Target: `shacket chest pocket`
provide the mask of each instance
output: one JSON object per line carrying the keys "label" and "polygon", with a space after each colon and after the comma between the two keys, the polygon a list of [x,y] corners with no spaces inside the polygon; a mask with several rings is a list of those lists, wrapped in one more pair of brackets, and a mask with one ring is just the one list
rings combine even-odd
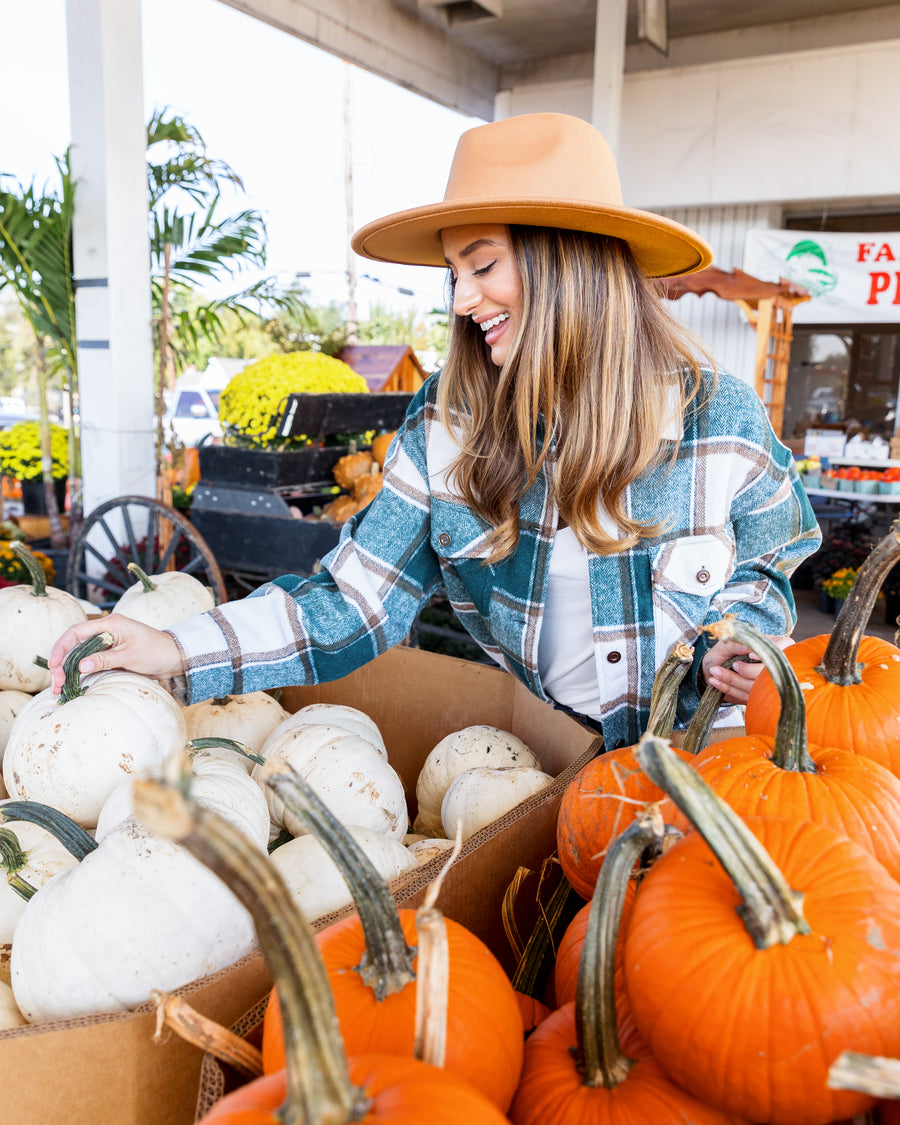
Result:
{"label": "shacket chest pocket", "polygon": [[487,542],[489,530],[465,505],[444,500],[432,499],[430,544],[439,559],[448,595],[453,602],[460,603],[471,601],[480,615],[485,618],[489,616],[491,596],[496,581],[495,568],[485,562],[490,552]]}
{"label": "shacket chest pocket", "polygon": [[724,588],[734,570],[735,558],[735,545],[730,529],[723,529],[722,533],[683,537],[665,542],[651,551],[652,591],[657,665],[666,656],[677,641],[694,642],[697,628],[704,623],[711,602]]}

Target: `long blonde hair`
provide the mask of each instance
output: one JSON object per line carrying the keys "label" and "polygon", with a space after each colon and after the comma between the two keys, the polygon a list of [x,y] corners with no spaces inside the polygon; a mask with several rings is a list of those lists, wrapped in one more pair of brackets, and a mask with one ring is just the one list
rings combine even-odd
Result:
{"label": "long blonde hair", "polygon": [[[660,532],[661,524],[648,525],[629,518],[624,506],[624,489],[648,468],[677,450],[662,437],[673,420],[679,421],[703,385],[697,346],[669,314],[621,239],[561,229],[510,226],[510,238],[523,289],[522,314],[502,369],[492,365],[481,331],[468,316],[452,316],[450,350],[439,381],[438,402],[441,419],[461,444],[452,472],[452,482],[476,513],[491,525],[491,563],[509,557],[519,541],[519,501],[536,480],[554,445],[552,481],[556,503],[581,544],[595,554],[614,554]],[[618,538],[604,531],[597,512],[601,502],[618,528]]]}

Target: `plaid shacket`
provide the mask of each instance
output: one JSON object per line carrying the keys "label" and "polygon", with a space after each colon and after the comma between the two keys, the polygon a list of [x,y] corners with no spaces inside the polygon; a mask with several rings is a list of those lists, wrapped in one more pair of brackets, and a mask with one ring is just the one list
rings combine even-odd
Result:
{"label": "plaid shacket", "polygon": [[[520,503],[520,542],[514,554],[495,566],[484,563],[488,527],[448,487],[447,471],[459,450],[437,417],[435,375],[415,397],[385,465],[383,489],[369,507],[345,525],[339,541],[314,577],[283,576],[238,601],[228,603],[171,628],[186,661],[182,695],[188,702],[292,684],[310,684],[338,679],[405,639],[424,600],[443,587],[466,630],[493,659],[546,701],[538,671],[538,648],[550,556],[558,515],[549,487],[552,459]],[[600,722],[607,747],[636,742],[645,727],[655,671],[678,640],[695,646],[694,670],[682,686],[679,715],[687,718],[697,703],[697,668],[708,643],[698,628],[730,612],[770,635],[789,633],[795,621],[789,574],[820,543],[820,533],[789,452],[776,438],[753,388],[721,372],[712,398],[688,412],[675,461],[650,470],[628,488],[627,508],[632,518],[665,525],[664,533],[613,556],[590,556],[589,567],[596,665],[603,709]]]}

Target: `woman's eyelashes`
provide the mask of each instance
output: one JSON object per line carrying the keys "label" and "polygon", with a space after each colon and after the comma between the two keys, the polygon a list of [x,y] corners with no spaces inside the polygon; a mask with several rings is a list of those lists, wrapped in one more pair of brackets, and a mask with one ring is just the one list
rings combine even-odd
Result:
{"label": "woman's eyelashes", "polygon": [[498,261],[496,259],[481,268],[473,270],[474,275],[480,277],[489,273]]}

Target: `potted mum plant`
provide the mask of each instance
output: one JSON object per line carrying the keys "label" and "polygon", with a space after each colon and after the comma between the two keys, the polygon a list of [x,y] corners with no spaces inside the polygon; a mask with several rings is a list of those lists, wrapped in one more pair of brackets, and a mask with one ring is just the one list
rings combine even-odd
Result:
{"label": "potted mum plant", "polygon": [[[27,514],[46,514],[41,455],[40,424],[37,420],[18,422],[5,431],[0,432],[0,471],[6,476],[21,482],[23,506]],[[50,423],[52,474],[59,510],[63,510],[69,465],[68,452],[68,433],[64,427]]]}

